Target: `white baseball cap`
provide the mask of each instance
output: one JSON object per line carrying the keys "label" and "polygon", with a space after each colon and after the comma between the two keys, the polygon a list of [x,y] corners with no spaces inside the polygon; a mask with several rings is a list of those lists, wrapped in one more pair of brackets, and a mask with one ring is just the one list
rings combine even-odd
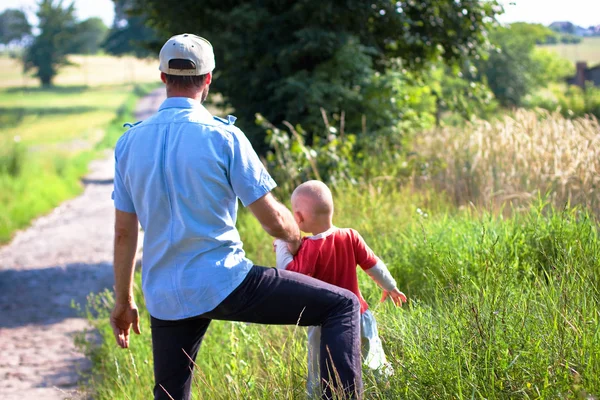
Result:
{"label": "white baseball cap", "polygon": [[[160,63],[159,70],[169,75],[190,76],[204,75],[214,70],[215,66],[215,62],[213,48],[209,41],[196,35],[184,33],[171,37],[163,46],[160,52],[159,57]],[[195,65],[195,69],[177,69],[169,67],[169,60],[182,59],[191,61]]]}

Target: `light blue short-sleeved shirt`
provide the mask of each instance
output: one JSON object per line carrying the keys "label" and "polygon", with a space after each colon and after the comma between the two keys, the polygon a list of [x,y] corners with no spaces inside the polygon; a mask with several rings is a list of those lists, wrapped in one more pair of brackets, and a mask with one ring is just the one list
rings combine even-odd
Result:
{"label": "light blue short-sleeved shirt", "polygon": [[271,191],[276,185],[262,164],[244,133],[233,125],[235,118],[222,119],[214,117],[197,101],[187,98],[173,97],[165,100],[156,114],[128,130],[118,141],[115,151],[114,205],[121,211],[137,214],[145,233],[143,246],[142,283],[147,308],[153,317],[166,320],[176,320],[200,315],[215,308],[243,281],[253,264],[245,256],[236,226],[238,197],[245,207]]}

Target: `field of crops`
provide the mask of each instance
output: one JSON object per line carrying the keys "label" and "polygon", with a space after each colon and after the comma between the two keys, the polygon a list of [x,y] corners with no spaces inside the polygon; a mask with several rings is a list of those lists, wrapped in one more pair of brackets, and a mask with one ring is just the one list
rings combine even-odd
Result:
{"label": "field of crops", "polygon": [[[62,68],[55,79],[54,84],[60,86],[71,85],[91,86],[125,84],[137,84],[157,81],[159,72],[157,61],[153,59],[145,60],[140,60],[130,56],[119,57],[95,55],[91,56],[77,55],[72,55],[68,57],[72,65]],[[0,88],[13,87],[39,87],[39,81],[29,73],[24,74],[20,60],[0,55]]]}
{"label": "field of crops", "polygon": [[569,60],[575,63],[579,61],[586,61],[589,66],[600,64],[600,37],[589,37],[583,38],[582,42],[575,44],[567,44],[545,45],[540,47],[548,49],[557,52],[560,56]]}

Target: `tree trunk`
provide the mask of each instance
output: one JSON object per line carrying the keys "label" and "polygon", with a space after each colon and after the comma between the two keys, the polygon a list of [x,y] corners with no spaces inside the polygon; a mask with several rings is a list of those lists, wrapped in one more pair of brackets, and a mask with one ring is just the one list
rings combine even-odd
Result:
{"label": "tree trunk", "polygon": [[39,78],[43,87],[47,87],[52,86],[52,79],[53,77],[49,75],[40,75]]}

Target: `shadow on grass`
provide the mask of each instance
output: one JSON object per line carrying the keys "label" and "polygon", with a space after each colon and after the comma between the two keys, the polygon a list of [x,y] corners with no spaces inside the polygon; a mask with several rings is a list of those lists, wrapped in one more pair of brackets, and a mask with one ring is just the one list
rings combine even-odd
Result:
{"label": "shadow on grass", "polygon": [[50,107],[46,108],[42,107],[18,107],[14,108],[8,107],[0,107],[0,127],[6,128],[18,125],[26,116],[42,116],[63,115],[65,116],[85,113],[102,110],[113,110],[109,107],[107,107],[75,106],[77,107]]}
{"label": "shadow on grass", "polygon": [[26,86],[11,87],[2,90],[6,93],[12,94],[17,93],[46,93],[69,94],[74,94],[81,93],[87,90],[92,89],[88,86],[84,85],[75,85],[71,86],[54,86],[44,87],[40,86],[36,87],[24,87]]}
{"label": "shadow on grass", "polygon": [[87,185],[91,184],[94,185],[111,185],[114,183],[114,179],[110,178],[111,179],[94,179],[82,178],[81,181],[82,184]]}

